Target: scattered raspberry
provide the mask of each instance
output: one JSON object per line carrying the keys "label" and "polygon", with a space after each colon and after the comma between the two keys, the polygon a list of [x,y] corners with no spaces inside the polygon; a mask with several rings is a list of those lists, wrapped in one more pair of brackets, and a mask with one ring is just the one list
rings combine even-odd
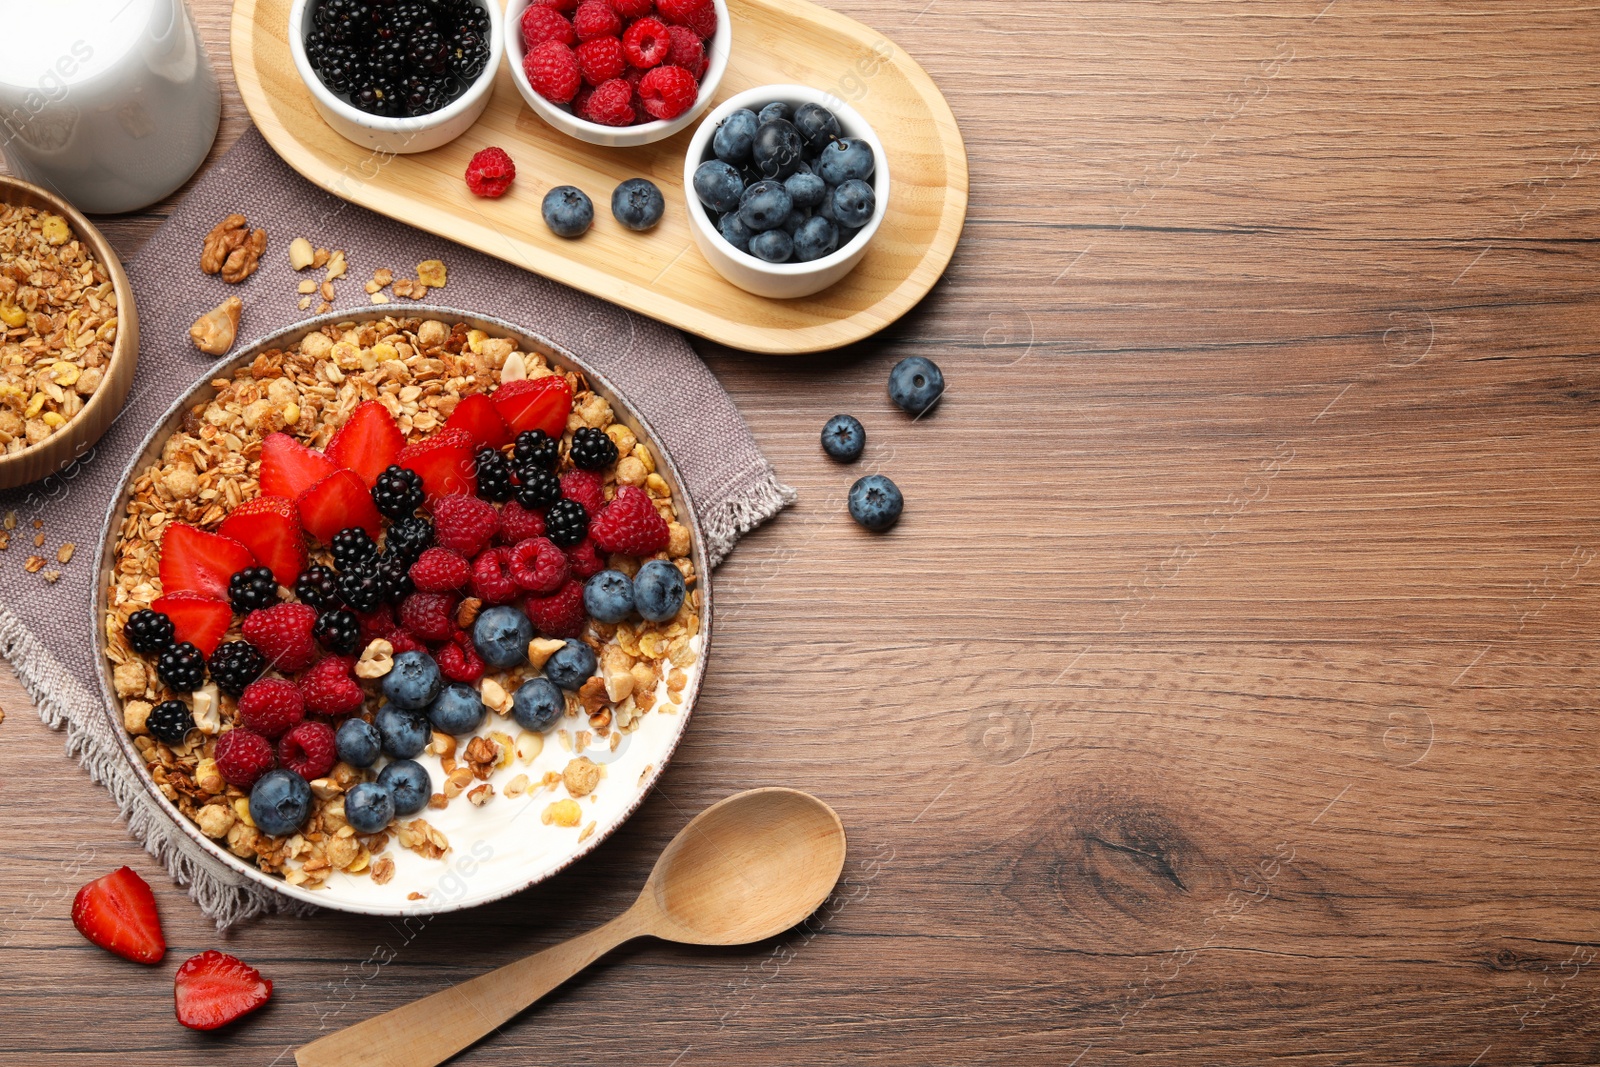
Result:
{"label": "scattered raspberry", "polygon": [[567,581],[569,567],[564,552],[547,538],[536,538],[524,541],[508,550],[511,576],[523,590],[539,595],[551,594]]}
{"label": "scattered raspberry", "polygon": [[356,613],[360,626],[360,641],[363,648],[374,639],[385,637],[395,628],[392,610],[388,604],[382,604],[370,613]]}
{"label": "scattered raspberry", "polygon": [[457,590],[466,585],[470,577],[471,569],[467,561],[461,554],[446,548],[433,547],[425,550],[409,570],[409,575],[418,591],[436,593]]}
{"label": "scattered raspberry", "polygon": [[521,29],[525,49],[531,50],[547,40],[554,40],[562,44],[571,45],[576,39],[571,22],[553,7],[534,4],[527,8],[521,19]]}
{"label": "scattered raspberry", "polygon": [[330,655],[321,660],[301,677],[299,684],[307,711],[316,714],[331,716],[348,715],[360,710],[364,701],[364,691],[351,673],[354,663],[353,657],[343,657]]}
{"label": "scattered raspberry", "polygon": [[246,727],[270,740],[278,738],[303,720],[305,712],[303,694],[292,682],[279,678],[259,679],[247,686],[238,701],[238,718]]}
{"label": "scattered raspberry", "polygon": [[622,42],[614,37],[599,37],[581,44],[575,51],[581,74],[588,85],[595,86],[623,74],[628,64]]}
{"label": "scattered raspberry", "polygon": [[218,737],[214,750],[214,758],[219,771],[228,783],[238,789],[248,791],[260,776],[275,766],[276,761],[272,745],[265,737],[249,729],[237,727]]}
{"label": "scattered raspberry", "polygon": [[590,533],[598,548],[606,552],[617,552],[635,556],[648,556],[665,548],[669,538],[668,524],[660,515],[646,493],[635,486],[621,486],[613,499],[590,525]]}
{"label": "scattered raspberry", "polygon": [[488,147],[477,152],[470,160],[465,175],[466,184],[475,195],[486,198],[498,198],[506,192],[515,177],[515,164],[507,153],[498,147]]}
{"label": "scattered raspberry", "polygon": [[319,656],[319,648],[312,632],[317,616],[316,610],[308,605],[296,603],[281,603],[273,607],[253,612],[245,618],[242,628],[244,638],[252,644],[266,657],[269,667],[286,673],[296,671],[310,665]]}
{"label": "scattered raspberry", "polygon": [[634,122],[635,112],[632,106],[633,86],[623,78],[616,78],[597,86],[585,103],[582,116],[590,121],[609,126],[625,126]]}
{"label": "scattered raspberry", "polygon": [[458,631],[452,636],[451,643],[444,645],[434,656],[441,673],[452,681],[470,684],[477,682],[483,675],[485,666],[472,644],[471,638],[464,632]]}
{"label": "scattered raspberry", "polygon": [[385,636],[390,643],[395,654],[410,651],[427,651],[426,645],[418,640],[405,630],[397,628]]}
{"label": "scattered raspberry", "polygon": [[487,604],[506,604],[515,599],[522,591],[512,576],[509,559],[509,549],[491,548],[479,554],[472,564],[472,594]]}
{"label": "scattered raspberry", "polygon": [[621,43],[628,62],[637,68],[645,69],[657,66],[666,58],[671,46],[671,40],[666,25],[657,18],[643,17],[632,23],[623,35]]}
{"label": "scattered raspberry", "polygon": [[605,503],[603,485],[603,480],[599,474],[589,471],[574,469],[563,474],[560,480],[562,496],[580,503],[588,514],[591,520],[601,511]]}
{"label": "scattered raspberry", "polygon": [[667,23],[685,25],[704,39],[709,39],[715,34],[717,27],[717,16],[712,0],[658,0],[656,6],[658,15]]}
{"label": "scattered raspberry", "polygon": [[545,532],[545,523],[542,511],[523,508],[517,501],[513,500],[505,505],[500,514],[502,528],[501,533],[502,540],[510,544],[514,544],[531,537],[542,536]]}
{"label": "scattered raspberry", "polygon": [[703,79],[709,65],[703,41],[694,31],[684,26],[675,25],[668,27],[671,46],[662,63],[666,65],[677,66],[688,70],[697,81]]}
{"label": "scattered raspberry", "polygon": [[621,18],[606,0],[582,0],[573,16],[573,26],[579,42],[586,42],[600,37],[615,36],[622,32]]}
{"label": "scattered raspberry", "polygon": [[556,103],[566,103],[572,100],[582,81],[576,57],[572,49],[558,41],[548,40],[527,52],[523,62],[524,72],[533,90],[546,99]]}
{"label": "scattered raspberry", "polygon": [[586,537],[580,543],[566,550],[569,568],[573,576],[581,580],[586,580],[605,569],[605,562],[599,554],[591,537]]}
{"label": "scattered raspberry", "polygon": [[499,514],[492,504],[477,497],[466,495],[453,495],[439,498],[433,505],[435,540],[438,546],[453,550],[468,558],[474,557],[488,545],[501,528]]}
{"label": "scattered raspberry", "polygon": [[654,9],[654,0],[609,0],[610,5],[624,21],[650,15]]}
{"label": "scattered raspberry", "polygon": [[282,765],[308,781],[324,777],[332,770],[336,757],[335,733],[328,724],[307,720],[294,727],[279,741],[278,754]]}
{"label": "scattered raspberry", "polygon": [[445,593],[413,593],[400,604],[399,620],[402,627],[416,637],[429,642],[447,641],[455,630],[454,615],[458,597]]}
{"label": "scattered raspberry", "polygon": [[691,108],[698,97],[699,87],[692,74],[680,67],[662,66],[649,71],[639,84],[638,91],[646,112],[658,120],[670,120],[678,117]]}
{"label": "scattered raspberry", "polygon": [[540,634],[555,638],[575,637],[581,634],[587,622],[587,618],[583,604],[583,584],[575,580],[570,580],[555,593],[547,597],[529,596],[524,600],[524,610]]}

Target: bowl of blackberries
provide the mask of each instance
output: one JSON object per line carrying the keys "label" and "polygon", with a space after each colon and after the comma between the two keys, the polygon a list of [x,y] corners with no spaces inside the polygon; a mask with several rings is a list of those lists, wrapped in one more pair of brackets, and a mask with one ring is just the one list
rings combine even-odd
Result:
{"label": "bowl of blackberries", "polygon": [[339,134],[365,148],[400,154],[432,150],[458,137],[474,124],[489,101],[503,43],[501,7],[490,0],[293,0],[289,20],[289,40],[296,67],[323,119]]}
{"label": "bowl of blackberries", "polygon": [[737,93],[708,115],[691,140],[685,160],[684,184],[693,237],[709,263],[730,282],[757,295],[778,298],[806,297],[834,284],[858,264],[882,221],[889,200],[889,173],[882,144],[863,118],[850,106],[820,91],[799,85],[771,85]]}

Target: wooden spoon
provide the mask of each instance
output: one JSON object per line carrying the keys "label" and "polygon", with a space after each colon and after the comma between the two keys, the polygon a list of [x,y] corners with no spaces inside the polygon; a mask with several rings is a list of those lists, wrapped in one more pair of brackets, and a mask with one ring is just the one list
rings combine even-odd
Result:
{"label": "wooden spoon", "polygon": [[592,931],[468,981],[314,1041],[296,1052],[298,1067],[432,1067],[481,1039],[619,944],[643,936],[698,945],[739,945],[775,936],[806,918],[827,898],[842,872],[846,847],[843,826],[833,809],[811,795],[787,788],[762,788],[727,797],[698,815],[667,845],[636,902],[625,913]]}

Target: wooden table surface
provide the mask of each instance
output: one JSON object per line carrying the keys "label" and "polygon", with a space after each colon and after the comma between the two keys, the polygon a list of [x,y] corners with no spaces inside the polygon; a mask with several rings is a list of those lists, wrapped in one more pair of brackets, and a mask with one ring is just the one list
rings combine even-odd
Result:
{"label": "wooden table surface", "polygon": [[[631,900],[657,852],[694,811],[737,788],[780,783],[812,790],[837,807],[852,837],[845,882],[810,927],[745,951],[627,948],[461,1059],[468,1064],[1176,1064],[1221,1063],[1594,1064],[1600,1056],[1596,640],[1600,587],[1600,372],[1593,333],[1600,320],[1600,12],[1593,7],[1297,0],[966,4],[832,0],[915,55],[946,91],[970,147],[973,198],[965,238],[946,277],[922,306],[876,341],[829,357],[780,360],[702,348],[802,502],[741,545],[718,574],[719,642],[693,726],[660,789],[598,854],[546,886],[474,912],[407,924],[337,915],[254,922],[220,937],[119,826],[112,803],[66,756],[10,677],[0,682],[0,945],[0,1061],[11,1064],[200,1064],[290,1064],[292,1046],[595,925]],[[153,973],[84,946],[67,910],[81,880],[124,862],[155,884],[175,958]],[[255,963],[278,984],[265,1014],[217,1038],[183,1032],[169,1016],[175,961],[218,944]],[[871,444],[861,468],[888,472],[907,493],[907,517],[888,537],[860,533],[842,507],[852,477],[818,451],[819,425],[838,410],[863,417]],[[888,366],[910,352],[940,361],[950,385],[938,412],[913,424],[884,399]],[[226,0],[194,0],[226,84]],[[131,252],[167,206],[106,227]],[[229,85],[224,145],[246,122]]]}

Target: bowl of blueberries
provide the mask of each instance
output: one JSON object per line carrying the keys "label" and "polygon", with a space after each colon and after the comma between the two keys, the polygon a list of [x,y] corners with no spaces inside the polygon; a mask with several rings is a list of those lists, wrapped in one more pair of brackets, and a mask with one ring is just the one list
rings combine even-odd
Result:
{"label": "bowl of blueberries", "polygon": [[697,129],[686,153],[684,183],[693,237],[709,263],[728,281],[761,297],[786,298],[809,296],[835,283],[857,265],[881,223],[889,201],[889,173],[882,144],[863,118],[851,107],[821,91],[798,85],[769,85],[736,94],[713,111]]}
{"label": "bowl of blueberries", "polygon": [[477,121],[489,100],[503,45],[503,21],[500,4],[485,0],[293,0],[289,15],[289,42],[294,62],[318,112],[332,129],[350,141],[373,150],[401,154],[432,150],[460,136]]}

